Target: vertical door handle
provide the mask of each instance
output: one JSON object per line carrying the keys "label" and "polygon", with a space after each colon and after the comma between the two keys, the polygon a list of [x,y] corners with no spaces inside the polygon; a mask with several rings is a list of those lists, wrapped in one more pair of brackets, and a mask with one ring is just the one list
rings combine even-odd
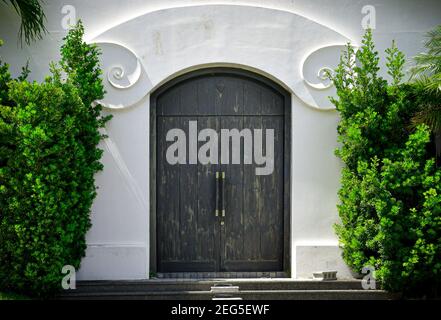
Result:
{"label": "vertical door handle", "polygon": [[220,178],[221,184],[221,211],[222,217],[225,217],[225,172],[221,172],[221,180]]}
{"label": "vertical door handle", "polygon": [[216,200],[215,213],[215,217],[217,217],[221,214],[222,217],[225,217],[225,172],[216,172]]}
{"label": "vertical door handle", "polygon": [[216,200],[215,209],[215,217],[218,217],[219,215],[219,208],[220,196],[219,192],[220,192],[219,188],[220,180],[220,173],[218,172],[216,172],[216,178],[215,182],[216,188],[216,192],[215,196],[216,196],[215,202]]}

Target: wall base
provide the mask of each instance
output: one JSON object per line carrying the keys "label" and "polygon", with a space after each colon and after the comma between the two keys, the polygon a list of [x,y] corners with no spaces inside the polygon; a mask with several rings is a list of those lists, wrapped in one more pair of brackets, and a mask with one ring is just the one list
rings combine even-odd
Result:
{"label": "wall base", "polygon": [[89,245],[87,249],[86,254],[81,263],[81,267],[76,276],[78,280],[127,280],[148,279],[147,252],[145,246],[134,244],[128,245]]}
{"label": "wall base", "polygon": [[318,246],[308,245],[299,245],[294,247],[295,255],[296,271],[294,277],[298,279],[313,279],[313,272],[332,270],[337,270],[337,279],[354,279],[351,271],[344,262],[341,256],[341,250],[338,246],[330,245],[322,245]]}

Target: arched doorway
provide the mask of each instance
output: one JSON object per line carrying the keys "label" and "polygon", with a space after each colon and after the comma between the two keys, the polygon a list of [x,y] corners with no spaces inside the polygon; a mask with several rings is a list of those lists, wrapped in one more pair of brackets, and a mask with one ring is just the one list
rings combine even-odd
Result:
{"label": "arched doorway", "polygon": [[289,271],[290,261],[290,106],[291,102],[289,93],[280,86],[267,78],[245,70],[228,68],[210,68],[188,73],[170,81],[151,94],[151,167],[151,251],[150,270],[160,272],[268,272]]}

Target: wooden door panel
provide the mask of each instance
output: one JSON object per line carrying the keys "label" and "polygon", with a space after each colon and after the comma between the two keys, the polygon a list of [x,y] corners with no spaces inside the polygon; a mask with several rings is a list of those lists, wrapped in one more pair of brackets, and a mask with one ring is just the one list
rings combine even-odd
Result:
{"label": "wooden door panel", "polygon": [[268,117],[262,117],[262,130],[274,129],[274,168],[272,174],[259,176],[261,188],[260,207],[260,232],[261,238],[260,240],[261,260],[268,260],[279,261],[280,265],[278,270],[282,270],[283,242],[283,221],[284,169],[283,149],[284,141],[284,119],[280,116],[270,116]]}
{"label": "wooden door panel", "polygon": [[[198,217],[197,240],[196,246],[198,247],[198,259],[204,259],[204,257],[208,257],[214,262],[216,270],[218,269],[219,263],[219,245],[220,239],[218,219],[215,217],[216,201],[216,173],[219,169],[217,164],[203,165],[198,162],[197,166],[198,170],[197,183],[197,190],[186,188],[187,192],[190,193],[197,191],[198,199]],[[210,128],[217,131],[219,128],[219,120],[214,117],[198,117],[198,128]],[[204,143],[202,142],[198,142],[198,148]]]}
{"label": "wooden door panel", "polygon": [[[165,140],[168,130],[177,128],[187,131],[189,121],[196,121],[205,128],[217,129],[218,122],[217,118],[160,116],[158,120],[158,161],[157,165],[158,171],[157,188],[158,192],[157,207],[157,215],[158,227],[157,231],[158,255],[158,262],[159,270],[163,272],[190,271],[215,271],[219,260],[216,246],[220,242],[216,238],[220,233],[216,230],[217,222],[214,217],[215,203],[215,174],[217,165],[188,164],[171,165],[167,162],[166,155],[167,147],[172,143]],[[189,156],[187,151],[187,163]]]}
{"label": "wooden door panel", "polygon": [[[272,87],[256,80],[235,74],[209,74],[180,82],[155,97],[156,115],[156,233],[157,267],[160,272],[267,271],[283,271],[285,245],[284,240],[286,200],[285,191],[287,175],[285,149],[285,97]],[[244,164],[244,146],[242,141],[241,145],[240,164],[232,164],[231,145],[229,164],[221,164],[221,129],[236,129],[240,131],[244,129],[263,129],[263,146],[265,146],[265,129],[275,129],[274,154],[274,171],[269,175],[256,175],[256,164]],[[169,129],[180,128],[188,135],[188,124],[190,120],[197,121],[198,131],[207,128],[217,130],[219,141],[219,163],[206,165],[200,164],[189,164],[189,152],[187,139],[187,164],[169,165],[166,160],[166,151],[171,142],[166,142],[166,135]],[[216,174],[225,171],[225,217],[215,217],[216,199]],[[206,142],[198,142],[198,148]]]}
{"label": "wooden door panel", "polygon": [[[283,260],[283,169],[284,120],[282,116],[246,116],[240,117],[222,116],[221,128],[226,129],[236,128],[240,131],[245,128],[250,129],[274,130],[274,172],[269,175],[256,175],[256,164],[234,164],[222,165],[220,169],[226,173],[225,178],[226,213],[225,224],[222,229],[222,269],[226,271],[253,271],[257,268],[261,271],[282,270]],[[242,140],[241,145],[241,159],[243,160],[244,145]],[[264,144],[263,154],[266,154],[265,143]]]}
{"label": "wooden door panel", "polygon": [[[179,180],[179,176],[180,168],[176,166],[172,166],[168,164],[165,158],[165,154],[167,146],[165,139],[158,139],[158,157],[157,166],[158,170],[157,191],[158,196],[157,207],[158,213],[157,217],[158,227],[158,240],[157,244],[159,255],[158,262],[160,266],[164,261],[169,261],[176,260],[177,256],[177,247],[175,244],[175,239],[178,238],[179,225],[173,222],[178,221],[179,215],[179,200],[178,195],[180,194],[179,183],[171,183]],[[159,118],[157,125],[159,136],[162,132],[166,132],[177,125],[176,119],[170,118]]]}
{"label": "wooden door panel", "polygon": [[[243,198],[244,192],[243,186],[244,170],[243,158],[244,150],[244,143],[242,139],[240,148],[241,152],[240,156],[241,164],[232,164],[232,148],[230,143],[229,154],[229,164],[225,164],[221,165],[221,171],[225,172],[225,177],[224,181],[225,185],[225,216],[223,219],[225,223],[221,229],[221,237],[222,241],[221,245],[222,263],[229,259],[234,260],[241,259],[244,255],[245,236],[244,235],[244,206],[248,205],[245,203]],[[233,116],[222,116],[221,121],[221,129],[238,129],[240,132],[243,128],[243,117]]]}

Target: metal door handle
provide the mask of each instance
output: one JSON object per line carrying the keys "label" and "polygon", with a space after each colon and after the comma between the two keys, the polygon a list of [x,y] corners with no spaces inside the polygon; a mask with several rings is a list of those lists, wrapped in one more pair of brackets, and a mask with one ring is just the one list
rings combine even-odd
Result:
{"label": "metal door handle", "polygon": [[226,213],[225,212],[225,172],[221,172],[221,176],[220,181],[221,182],[220,195],[221,199],[219,200],[221,201],[220,208],[222,216],[223,217],[225,217]]}
{"label": "metal door handle", "polygon": [[220,212],[222,217],[225,217],[225,172],[216,172],[216,200],[215,213],[215,217],[218,217]]}
{"label": "metal door handle", "polygon": [[216,178],[215,182],[216,186],[216,197],[215,202],[216,200],[215,209],[215,217],[218,217],[219,215],[219,210],[220,194],[219,195],[220,173],[218,172],[216,172]]}

